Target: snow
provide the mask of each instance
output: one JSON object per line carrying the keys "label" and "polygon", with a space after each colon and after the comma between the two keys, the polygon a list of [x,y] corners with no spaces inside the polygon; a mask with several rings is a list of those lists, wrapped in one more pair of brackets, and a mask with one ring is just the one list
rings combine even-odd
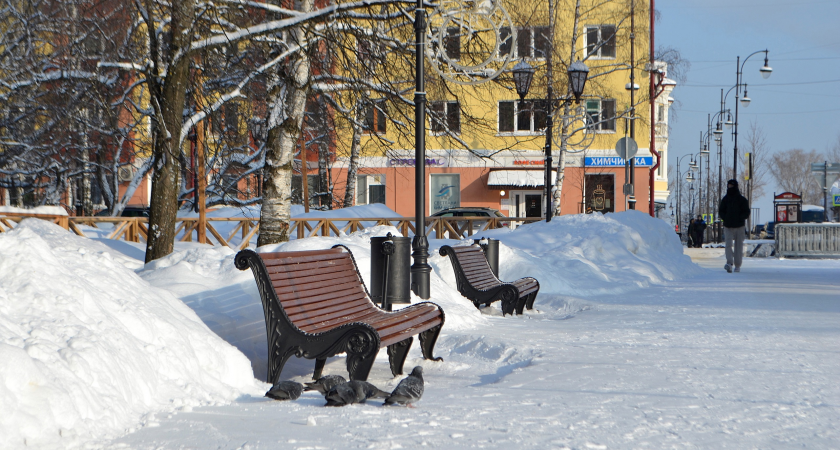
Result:
{"label": "snow", "polygon": [[98,242],[78,237],[46,221],[28,218],[12,231],[0,235],[0,362],[0,448],[40,447],[45,448],[71,447],[92,440],[119,436],[136,427],[156,423],[155,413],[231,401],[245,394],[258,393],[246,358],[207,328],[192,311],[168,292],[150,286],[122,263],[125,258]]}
{"label": "snow", "polygon": [[[277,402],[261,397],[267,386],[252,379],[265,377],[265,327],[252,273],[233,268],[233,250],[195,244],[145,266],[117,241],[84,240],[49,224],[26,220],[15,231],[0,235],[0,349],[16,350],[15,370],[0,368],[0,436],[19,436],[25,431],[18,410],[30,413],[30,435],[44,439],[34,447],[175,448],[476,448],[839,448],[840,388],[838,273],[840,261],[746,258],[740,274],[724,273],[722,249],[683,249],[669,225],[638,212],[565,216],[517,228],[481,233],[500,240],[501,279],[535,276],[542,285],[533,310],[519,317],[502,317],[496,306],[477,310],[456,292],[451,266],[436,250],[460,241],[431,240],[432,299],[446,311],[446,322],[435,350],[444,362],[423,361],[415,340],[405,367],[424,366],[426,393],[415,409],[384,407],[377,401],[341,408],[323,408],[323,397],[308,392],[295,402]],[[258,251],[289,251],[346,245],[353,253],[364,279],[369,279],[369,238],[398,230],[380,225],[348,236],[308,238],[263,248]],[[61,395],[75,400],[58,419],[34,418],[54,396],[33,390],[32,365]],[[68,348],[88,359],[86,371],[99,370],[92,383],[78,383],[65,358]],[[383,349],[368,380],[388,391],[402,379],[391,376]],[[306,381],[315,361],[291,358],[282,378]],[[329,359],[324,372],[346,375],[343,356]],[[67,328],[86,338],[86,347],[72,348]],[[32,357],[27,346],[43,341],[50,347]],[[114,303],[132,306],[108,310],[116,321],[97,312]],[[141,322],[160,332],[143,335],[133,323]],[[140,367],[128,378],[124,360]],[[115,394],[145,389],[146,396]],[[30,335],[35,326],[50,333]],[[72,437],[55,436],[60,428]],[[167,350],[180,356],[169,361]],[[20,448],[19,440],[4,448]]]}
{"label": "snow", "polygon": [[[490,172],[488,180],[488,186],[502,186],[527,187],[544,186],[545,172],[538,170],[495,170]],[[552,180],[555,176],[557,171],[552,171]]]}
{"label": "snow", "polygon": [[814,205],[803,205],[802,207],[802,211],[823,211],[825,207]]}
{"label": "snow", "polygon": [[21,208],[10,206],[0,206],[0,213],[34,214],[67,216],[68,215],[65,209],[59,206],[39,206],[32,208]]}

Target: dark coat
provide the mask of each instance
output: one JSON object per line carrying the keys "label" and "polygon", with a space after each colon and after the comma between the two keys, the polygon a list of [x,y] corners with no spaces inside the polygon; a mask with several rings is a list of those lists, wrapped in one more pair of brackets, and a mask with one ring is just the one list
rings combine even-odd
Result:
{"label": "dark coat", "polygon": [[696,220],[694,224],[695,226],[695,233],[700,236],[702,236],[705,231],[706,227],[707,229],[707,224],[702,220]]}
{"label": "dark coat", "polygon": [[727,228],[736,228],[745,226],[746,221],[750,214],[750,208],[748,200],[741,194],[737,187],[727,188],[727,193],[720,202],[719,211],[719,215],[723,222],[723,226]]}

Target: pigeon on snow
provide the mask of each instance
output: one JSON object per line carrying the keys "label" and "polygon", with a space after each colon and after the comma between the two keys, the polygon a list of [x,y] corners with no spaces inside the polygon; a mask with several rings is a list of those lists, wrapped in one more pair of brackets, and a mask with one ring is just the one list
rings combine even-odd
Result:
{"label": "pigeon on snow", "polygon": [[303,390],[303,385],[293,381],[278,381],[264,396],[277,400],[295,400],[299,398]]}
{"label": "pigeon on snow", "polygon": [[390,405],[397,404],[410,406],[414,402],[418,401],[422,397],[424,390],[423,370],[421,366],[416,366],[412,371],[408,377],[402,380],[393,391],[385,400],[384,405]]}
{"label": "pigeon on snow", "polygon": [[346,383],[346,379],[339,375],[326,375],[313,382],[306,382],[305,385],[304,391],[310,391],[314,390],[319,392],[320,394],[324,395],[337,385]]}
{"label": "pigeon on snow", "polygon": [[363,403],[370,398],[386,398],[389,394],[379,389],[370,383],[363,381],[354,380],[349,382],[336,385],[325,395],[327,401],[326,406],[343,406],[356,403]]}

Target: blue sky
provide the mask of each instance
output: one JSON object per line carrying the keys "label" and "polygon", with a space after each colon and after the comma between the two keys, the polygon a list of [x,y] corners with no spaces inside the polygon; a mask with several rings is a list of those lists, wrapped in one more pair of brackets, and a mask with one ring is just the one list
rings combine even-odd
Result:
{"label": "blue sky", "polygon": [[[773,69],[772,77],[764,81],[758,70],[763,64],[763,55],[754,55],[746,64],[743,71],[751,102],[749,108],[741,108],[739,115],[739,148],[744,149],[746,131],[753,121],[765,131],[772,152],[797,148],[824,151],[837,141],[840,130],[840,35],[837,31],[837,21],[840,16],[840,0],[658,0],[655,5],[661,16],[656,26],[656,44],[674,47],[692,64],[685,85],[677,87],[672,95],[677,100],[676,117],[672,116],[670,141],[671,163],[676,164],[676,157],[699,151],[700,132],[706,130],[707,114],[719,110],[721,88],[728,89],[736,83],[736,56],[744,57],[757,50],[769,49],[769,64]],[[772,205],[772,192],[778,189],[770,179],[769,194],[752,205],[761,208],[761,221],[770,220]],[[724,153],[732,154],[732,141],[728,134],[724,136]],[[727,106],[734,109],[733,92]]]}

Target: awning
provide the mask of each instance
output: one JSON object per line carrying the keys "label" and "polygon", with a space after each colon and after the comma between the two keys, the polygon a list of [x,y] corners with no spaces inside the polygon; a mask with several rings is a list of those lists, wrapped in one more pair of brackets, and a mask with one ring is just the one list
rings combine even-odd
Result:
{"label": "awning", "polygon": [[[544,187],[545,170],[494,170],[489,173],[488,187],[493,188],[530,187]],[[556,171],[552,169],[552,180],[556,179]]]}

